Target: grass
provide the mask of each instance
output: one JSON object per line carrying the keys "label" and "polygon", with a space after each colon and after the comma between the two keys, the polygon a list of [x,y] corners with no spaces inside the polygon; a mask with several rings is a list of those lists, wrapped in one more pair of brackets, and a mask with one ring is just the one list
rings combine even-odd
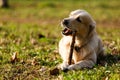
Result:
{"label": "grass", "polygon": [[[104,0],[96,1],[98,0],[88,1],[75,1],[71,0],[69,1],[67,0],[63,2],[58,0],[54,1],[49,1],[47,0],[43,1],[35,0],[37,1],[27,0],[22,1],[20,0],[9,0],[10,6],[11,7],[6,9],[0,8],[0,80],[41,80],[50,79],[77,80],[77,79],[84,80],[120,80],[120,37],[119,39],[120,31],[119,25],[120,19],[118,18],[120,15],[120,7],[119,3],[120,1],[113,0],[109,1],[108,0],[102,1]],[[80,9],[78,8],[87,10],[93,17],[95,20],[97,24],[97,31],[103,40],[106,50],[105,52],[114,56],[109,56],[106,58],[106,62],[103,63],[106,65],[95,65],[93,69],[84,69],[76,71],[70,71],[66,73],[65,73],[61,71],[58,75],[54,76],[49,74],[49,71],[62,62],[60,56],[57,51],[58,47],[58,43],[61,37],[61,32],[60,21],[64,18],[68,16],[69,12],[73,11],[71,10]],[[14,63],[11,63],[11,57],[15,52],[18,53],[18,58],[19,60]]]}

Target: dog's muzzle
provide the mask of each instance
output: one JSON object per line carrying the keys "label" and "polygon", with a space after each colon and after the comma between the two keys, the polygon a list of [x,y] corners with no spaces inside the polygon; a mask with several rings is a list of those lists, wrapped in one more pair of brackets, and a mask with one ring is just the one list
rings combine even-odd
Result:
{"label": "dog's muzzle", "polygon": [[70,29],[65,27],[62,31],[62,34],[67,36],[68,35],[72,35],[72,30],[70,30]]}
{"label": "dog's muzzle", "polygon": [[67,26],[69,24],[69,20],[65,19],[64,19],[62,23],[64,23],[62,24]]}
{"label": "dog's muzzle", "polygon": [[62,25],[63,23],[64,29],[62,30],[62,34],[68,36],[68,35],[72,35],[72,31],[73,32],[69,27],[69,20],[63,20]]}

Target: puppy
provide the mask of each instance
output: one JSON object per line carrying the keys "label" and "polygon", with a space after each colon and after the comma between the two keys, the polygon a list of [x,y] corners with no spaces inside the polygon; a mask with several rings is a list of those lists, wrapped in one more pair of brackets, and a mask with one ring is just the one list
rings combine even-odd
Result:
{"label": "puppy", "polygon": [[[59,53],[61,56],[63,60],[63,62],[60,66],[61,69],[64,70],[77,70],[83,68],[91,68],[96,64],[98,56],[104,54],[104,51],[101,39],[99,37],[97,34],[95,29],[96,25],[95,21],[94,21],[89,13],[84,10],[76,10],[71,12],[68,18],[64,18],[62,22],[61,23],[63,27],[64,28],[62,32],[63,36],[64,37],[60,40],[59,45]],[[69,57],[70,47],[72,40],[72,35],[73,31],[76,31],[75,43],[73,53],[72,61],[72,65],[69,65],[68,62]]]}

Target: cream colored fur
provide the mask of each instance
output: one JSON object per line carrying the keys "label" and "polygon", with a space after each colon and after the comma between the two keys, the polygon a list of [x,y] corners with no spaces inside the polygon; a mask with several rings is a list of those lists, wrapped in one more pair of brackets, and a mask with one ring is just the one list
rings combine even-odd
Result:
{"label": "cream colored fur", "polygon": [[[96,28],[96,24],[95,22],[92,18],[90,14],[84,10],[75,10],[70,13],[69,17],[64,19],[64,20],[68,20],[69,22],[68,27],[73,31],[77,31],[76,34],[75,42],[75,46],[77,46],[79,50],[75,50],[74,48],[73,55],[72,61],[73,63],[72,65],[68,65],[68,59],[72,37],[71,35],[63,35],[63,38],[60,40],[59,45],[59,53],[61,56],[63,60],[63,62],[60,66],[61,69],[64,70],[66,69],[71,70],[77,70],[83,68],[91,68],[96,64],[98,55],[104,53],[103,46],[101,40],[97,34],[96,31],[95,26]],[[80,22],[79,22],[75,19],[79,18],[82,21]],[[79,46],[80,47],[83,46],[80,50]],[[64,26],[62,22],[63,28]]]}

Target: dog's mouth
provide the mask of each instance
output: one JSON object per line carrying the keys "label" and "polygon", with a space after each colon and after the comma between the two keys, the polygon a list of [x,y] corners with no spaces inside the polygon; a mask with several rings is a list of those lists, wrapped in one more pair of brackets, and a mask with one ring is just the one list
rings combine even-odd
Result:
{"label": "dog's mouth", "polygon": [[72,32],[74,32],[70,29],[65,27],[62,31],[62,34],[67,36],[68,35],[72,35]]}

